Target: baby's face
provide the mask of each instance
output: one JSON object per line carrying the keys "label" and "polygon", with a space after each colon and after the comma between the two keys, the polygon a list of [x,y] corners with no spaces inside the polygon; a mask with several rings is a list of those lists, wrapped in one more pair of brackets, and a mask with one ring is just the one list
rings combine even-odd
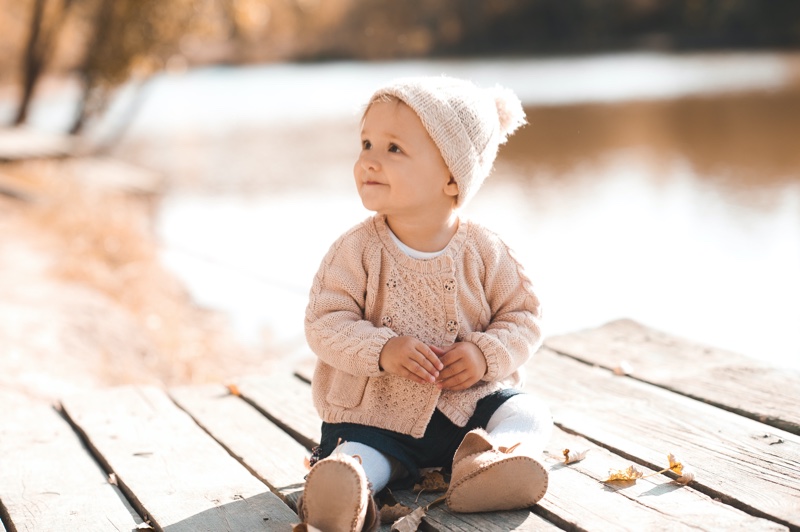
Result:
{"label": "baby's face", "polygon": [[389,216],[416,216],[442,212],[454,208],[457,187],[450,177],[450,173],[438,149],[414,111],[400,100],[374,102],[365,114],[361,132],[361,151],[354,168],[355,181],[363,204],[368,209]]}

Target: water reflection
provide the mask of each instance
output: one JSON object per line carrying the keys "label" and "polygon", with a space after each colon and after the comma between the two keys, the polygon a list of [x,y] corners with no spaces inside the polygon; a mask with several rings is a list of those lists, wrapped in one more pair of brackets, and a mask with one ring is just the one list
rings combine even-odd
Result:
{"label": "water reflection", "polygon": [[[800,171],[800,150],[796,149],[800,125],[800,90],[791,84],[782,89],[684,97],[670,100],[528,106],[529,126],[517,133],[503,149],[495,172],[467,211],[502,234],[523,258],[541,292],[552,334],[595,326],[620,317],[630,317],[662,330],[788,366],[800,367]],[[170,264],[179,269],[203,302],[225,309],[252,328],[265,327],[285,345],[302,345],[302,314],[306,293],[319,260],[336,235],[369,214],[361,208],[352,185],[351,168],[358,146],[353,116],[309,124],[233,131],[223,136],[196,134],[150,144],[141,140],[125,143],[119,153],[169,172],[177,189],[163,204],[160,226]]]}
{"label": "water reflection", "polygon": [[528,263],[538,266],[556,330],[570,330],[570,325],[599,323],[615,317],[633,316],[656,327],[779,363],[800,368],[800,336],[795,325],[800,315],[800,152],[796,148],[800,125],[800,91],[791,87],[783,91],[682,98],[663,101],[528,108],[529,125],[507,144],[496,180],[485,187],[494,196],[476,207],[484,217],[503,204],[510,213],[525,213],[521,219],[508,214],[495,220],[515,238]]}
{"label": "water reflection", "polygon": [[800,131],[800,90],[789,88],[779,91],[682,98],[673,100],[528,108],[528,116],[531,126],[523,129],[509,143],[504,157],[529,170],[562,173],[577,165],[597,161],[610,152],[632,148],[641,150],[651,157],[655,166],[679,156],[687,161],[698,176],[710,178],[724,187],[769,187],[800,178],[800,152],[797,148]]}

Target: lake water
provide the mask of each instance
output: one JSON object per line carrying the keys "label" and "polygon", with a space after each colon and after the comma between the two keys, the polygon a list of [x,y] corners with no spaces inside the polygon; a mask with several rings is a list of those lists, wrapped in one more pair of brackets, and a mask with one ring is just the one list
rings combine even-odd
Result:
{"label": "lake water", "polygon": [[[155,81],[115,154],[166,173],[171,189],[160,207],[158,223],[166,263],[183,278],[199,303],[228,313],[242,340],[291,357],[303,352],[302,319],[307,292],[322,255],[339,234],[370,214],[360,206],[350,170],[358,150],[357,122],[360,106],[377,84],[400,75],[445,73],[514,88],[526,106],[529,123],[501,149],[495,171],[464,213],[499,231],[520,256],[542,297],[549,334],[570,332],[626,316],[673,334],[785,366],[800,368],[800,91],[797,56],[784,54],[663,55],[636,54],[587,58],[357,64],[291,65],[204,69]],[[39,127],[54,127],[65,106],[56,100],[39,104]],[[109,133],[125,106],[125,93],[107,119],[92,131],[97,138]]]}

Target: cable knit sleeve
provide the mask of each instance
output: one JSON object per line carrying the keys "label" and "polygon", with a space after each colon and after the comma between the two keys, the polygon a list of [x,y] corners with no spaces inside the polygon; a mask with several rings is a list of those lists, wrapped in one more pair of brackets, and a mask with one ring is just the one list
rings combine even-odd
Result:
{"label": "cable knit sleeve", "polygon": [[497,381],[506,379],[525,363],[540,346],[542,342],[540,301],[534,292],[532,286],[521,265],[507,246],[496,235],[489,235],[488,239],[479,239],[479,250],[485,269],[484,288],[491,312],[490,321],[484,331],[467,333],[463,339],[477,345],[483,351],[487,364],[487,371],[483,381]]}
{"label": "cable knit sleeve", "polygon": [[379,376],[383,374],[379,367],[379,355],[386,342],[396,335],[391,329],[375,326],[365,318],[366,295],[369,272],[370,253],[374,253],[376,246],[369,246],[370,238],[363,225],[347,233],[334,243],[325,257],[313,281],[305,317],[305,330],[308,343],[313,352],[326,364],[354,376]]}

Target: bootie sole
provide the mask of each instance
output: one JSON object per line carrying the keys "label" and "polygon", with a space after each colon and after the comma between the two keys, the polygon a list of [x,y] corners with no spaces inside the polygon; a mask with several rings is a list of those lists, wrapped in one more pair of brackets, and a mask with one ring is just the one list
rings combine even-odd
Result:
{"label": "bootie sole", "polygon": [[545,495],[548,484],[548,473],[540,463],[531,457],[523,456],[512,456],[492,463],[458,480],[447,497],[447,504],[452,511],[464,513],[521,509],[533,506]]}
{"label": "bootie sole", "polygon": [[306,514],[307,523],[323,531],[350,531],[355,532],[361,529],[361,517],[369,498],[362,495],[369,492],[365,479],[361,477],[352,465],[342,461],[321,461],[312,468],[307,477],[303,498],[304,513]]}

